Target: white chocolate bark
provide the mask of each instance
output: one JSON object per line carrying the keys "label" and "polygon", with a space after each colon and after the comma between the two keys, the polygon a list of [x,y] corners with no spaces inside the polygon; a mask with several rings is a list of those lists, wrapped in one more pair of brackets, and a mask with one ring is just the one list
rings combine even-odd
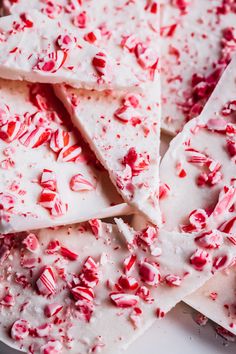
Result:
{"label": "white chocolate bark", "polygon": [[[134,69],[140,76],[144,77],[146,82],[141,86],[143,93],[136,95],[132,91],[128,97],[124,92],[116,93],[111,91],[100,94],[95,92],[77,91],[64,86],[56,86],[56,93],[63,102],[72,116],[73,123],[79,129],[102,164],[108,171],[111,179],[126,202],[133,206],[143,213],[155,224],[160,223],[160,215],[156,193],[158,186],[159,145],[160,117],[160,91],[159,72],[156,66],[159,46],[159,24],[158,11],[153,11],[145,1],[133,3],[121,1],[119,9],[115,0],[108,4],[102,1],[95,19],[95,23],[101,23],[100,10],[105,7],[103,22],[111,33],[111,38],[104,39],[106,48],[113,48],[112,52],[123,54],[132,61]],[[80,8],[88,12],[88,17],[95,5],[92,2],[84,5]],[[118,51],[113,44],[122,43]],[[126,19],[132,17],[132,22]],[[141,48],[143,53],[140,58]],[[65,21],[69,19],[66,15]],[[153,145],[153,141],[158,142]]]}
{"label": "white chocolate bark", "polygon": [[[147,84],[145,87],[145,94],[135,95],[122,93],[120,94],[107,92],[103,94],[99,93],[79,90],[78,91],[62,86],[56,86],[55,89],[56,94],[64,104],[71,116],[72,122],[79,130],[109,174],[111,180],[125,201],[147,216],[149,220],[156,224],[160,222],[160,214],[157,195],[158,187],[159,159],[159,125],[160,110],[158,98],[156,100],[156,92],[158,92],[158,83],[156,84]],[[134,108],[128,102],[129,98],[138,100],[138,105]],[[123,109],[127,109],[127,121],[123,121],[123,114],[118,112]],[[74,104],[76,98],[76,104]]]}
{"label": "white chocolate bark", "polygon": [[[101,51],[111,55],[115,62],[119,64],[120,68],[116,66],[117,76],[115,71],[109,86],[115,88],[128,88],[133,85],[147,80],[151,74],[153,77],[153,69],[157,66],[159,57],[159,47],[149,45],[158,39],[157,34],[159,31],[159,15],[158,6],[154,9],[144,0],[137,2],[128,2],[124,0],[119,1],[118,5],[116,1],[108,1],[102,0],[98,2],[95,0],[81,3],[62,0],[54,4],[38,0],[33,2],[21,1],[14,6],[8,7],[8,13],[21,13],[35,8],[39,10],[50,18],[55,19],[76,36],[83,38],[89,45],[93,44],[100,48]],[[104,71],[108,75],[103,75],[102,78],[110,77],[111,73],[107,72],[110,66],[106,64],[105,68],[96,68],[97,70]],[[99,81],[99,85],[96,85],[96,90],[108,85],[103,83],[100,76]],[[121,85],[116,85],[119,81]]]}
{"label": "white chocolate bark", "polygon": [[[96,46],[106,49],[117,60],[121,57],[127,59],[127,69],[132,70],[141,82],[146,82],[140,87],[145,91],[143,98],[139,99],[141,104],[136,106],[136,98],[131,104],[128,100],[124,101],[124,92],[116,94],[100,94],[81,91],[74,92],[67,89],[57,89],[57,93],[68,109],[73,114],[72,118],[75,126],[81,131],[100,161],[109,172],[110,177],[124,199],[149,217],[152,222],[156,223],[160,221],[157,196],[158,184],[159,144],[160,116],[160,100],[158,62],[159,58],[159,13],[157,4],[148,3],[144,0],[137,2],[129,2],[122,0],[117,7],[117,1],[89,1],[80,5],[70,4],[75,7],[74,11],[68,11],[68,3],[64,1],[60,2],[59,18],[63,24],[73,25],[75,29],[75,17],[86,14],[86,23],[79,28],[79,33],[87,38],[89,32],[94,34],[98,29],[102,37],[95,40]],[[130,166],[123,162],[125,156],[133,147],[137,154],[136,171],[131,171]],[[52,15],[44,1],[35,1],[31,6],[36,8],[50,17],[57,17],[54,11]],[[27,3],[21,0],[16,6],[8,8],[9,12],[16,13],[24,11]],[[75,110],[73,105],[77,103],[75,97],[81,102]],[[73,92],[73,103],[69,97]],[[154,146],[151,141],[157,141]],[[116,118],[112,118],[116,113]]]}
{"label": "white chocolate bark", "polygon": [[202,287],[192,294],[183,300],[187,303],[187,304],[194,308],[230,332],[236,335],[236,327],[235,304],[236,280],[236,270],[235,266],[216,275],[211,279]]}
{"label": "white chocolate bark", "polygon": [[199,115],[222,73],[232,53],[236,51],[236,37],[235,26],[236,20],[235,1],[224,2],[220,0],[209,1],[201,0],[182,1],[162,0],[162,26],[161,30],[162,36],[162,81],[163,117],[162,126],[164,130],[172,134],[175,134],[180,131],[188,120]]}
{"label": "white chocolate bark", "polygon": [[[201,271],[190,263],[191,255],[197,250],[193,235],[170,233],[165,231],[155,234],[156,229],[150,228],[138,233],[131,229],[121,220],[116,220],[120,233],[116,226],[101,223],[97,220],[89,225],[77,225],[54,230],[46,229],[32,235],[23,234],[13,237],[9,236],[1,241],[1,280],[0,297],[1,301],[0,314],[0,339],[12,347],[33,353],[45,353],[49,345],[57,349],[56,353],[87,353],[91,351],[106,353],[114,353],[127,347],[131,342],[154,322],[157,317],[162,318],[177,302],[200,286],[211,277],[216,257],[223,254],[228,256],[225,267],[232,262],[235,255],[235,247],[225,239],[219,250],[209,250],[209,258]],[[130,243],[128,248],[126,241],[128,237],[139,242],[145,234],[154,231],[152,247],[158,247],[163,252],[158,256],[151,255],[147,240],[139,246]],[[14,258],[14,267],[11,265]],[[89,230],[92,226],[93,233]]]}
{"label": "white chocolate bark", "polygon": [[72,26],[67,27],[61,20],[51,19],[35,10],[33,10],[28,13],[3,17],[0,19],[1,37],[0,74],[2,78],[14,80],[26,80],[31,82],[54,83],[65,83],[77,88],[81,88],[101,90],[108,89],[122,89],[132,87],[138,85],[138,81],[125,60],[118,62],[109,54],[90,43],[79,36],[78,31],[73,31]]}
{"label": "white chocolate bark", "polygon": [[[0,197],[1,211],[0,233],[7,233],[73,223],[98,217],[103,218],[125,213],[129,213],[129,209],[116,192],[107,175],[98,165],[96,168],[96,158],[89,150],[77,133],[71,129],[70,119],[61,103],[57,99],[49,86],[1,80],[0,85],[0,101],[1,113],[0,136]],[[44,191],[49,189],[52,195],[56,192],[57,200],[54,205],[46,205],[41,199]],[[55,176],[49,179],[49,184],[41,180],[44,169],[50,170]],[[54,180],[55,188],[50,185],[50,180]],[[66,137],[64,141],[61,135],[62,131]],[[53,210],[57,206],[63,210]],[[50,134],[43,140],[44,134]],[[71,146],[74,150],[70,151]]]}
{"label": "white chocolate bark", "polygon": [[[219,226],[232,216],[235,199],[236,190],[235,185],[235,152],[236,137],[235,126],[236,113],[234,104],[236,96],[236,56],[232,61],[225,71],[221,79],[200,116],[188,123],[180,134],[171,142],[170,147],[163,159],[161,164],[160,171],[161,181],[167,185],[161,199],[161,205],[165,228],[169,230],[174,230],[193,231],[197,226],[196,214],[191,216],[192,212],[200,209],[201,217],[205,218],[205,225],[203,220],[202,225],[197,225],[201,228],[212,227],[207,223]],[[224,198],[228,198],[228,204],[221,204]]]}

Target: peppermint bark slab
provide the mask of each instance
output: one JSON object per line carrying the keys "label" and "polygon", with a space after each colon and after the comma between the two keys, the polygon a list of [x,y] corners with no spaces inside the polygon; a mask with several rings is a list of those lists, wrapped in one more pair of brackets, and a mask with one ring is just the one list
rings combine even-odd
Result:
{"label": "peppermint bark slab", "polygon": [[71,116],[72,122],[79,130],[109,174],[111,180],[125,201],[147,216],[149,220],[156,224],[160,222],[160,215],[157,196],[159,163],[160,119],[160,110],[158,98],[158,82],[153,84],[149,83],[144,87],[145,94],[132,94],[120,93],[120,94],[109,92],[101,93],[78,90],[74,90],[65,86],[56,86],[55,91],[57,96],[64,104]]}
{"label": "peppermint bark slab", "polygon": [[234,1],[221,0],[211,1],[200,0],[186,1],[180,1],[162,0],[162,26],[161,30],[162,38],[162,49],[163,53],[162,62],[162,79],[163,117],[162,126],[164,130],[172,134],[177,134],[188,120],[199,115],[207,100],[212,92],[230,59],[232,53],[236,51],[236,35],[235,31],[236,15],[236,9]]}
{"label": "peppermint bark slab", "polygon": [[100,90],[113,88],[114,89],[121,89],[138,85],[138,81],[126,62],[122,63],[123,58],[119,62],[115,60],[107,53],[85,40],[80,36],[78,31],[73,30],[72,26],[67,26],[59,19],[51,19],[35,10],[30,11],[19,15],[13,15],[0,18],[1,40],[0,47],[1,51],[0,58],[0,77],[13,80],[26,80],[31,82],[52,83],[66,83],[74,87]]}
{"label": "peppermint bark slab", "polygon": [[[120,77],[113,77],[112,86],[115,89],[115,81],[122,81],[125,85],[122,87],[128,88],[128,80],[135,77],[138,84],[153,75],[158,62],[159,55],[159,51],[155,49],[158,38],[159,30],[159,14],[157,2],[149,3],[144,0],[136,2],[128,2],[124,0],[119,1],[119,4],[114,0],[108,2],[105,0],[97,1],[95,0],[83,2],[61,0],[55,3],[36,0],[30,3],[23,0],[14,4],[4,3],[10,13],[18,14],[29,10],[30,8],[39,10],[50,18],[61,22],[67,29],[76,33],[89,44],[94,44],[103,52],[111,53],[116,63],[120,63]],[[96,71],[101,75],[109,69],[109,65],[100,57],[95,60]]]}
{"label": "peppermint bark slab", "polygon": [[[236,268],[234,265],[233,267],[217,274],[203,286],[184,300],[188,304],[230,332],[236,334],[236,321],[235,310],[236,288]],[[235,236],[236,232],[236,214],[234,211],[232,218],[221,225],[220,230],[228,234],[228,239],[232,242],[236,244],[236,240]],[[216,330],[224,336],[224,332],[221,333],[221,327]]]}
{"label": "peppermint bark slab", "polygon": [[[215,270],[216,261],[224,254],[227,258],[222,268],[232,263],[235,256],[235,246],[222,234],[220,249],[209,250],[206,262],[199,262],[196,257],[196,244],[193,235],[170,233],[165,231],[158,233],[157,229],[150,227],[138,232],[131,229],[121,220],[116,220],[118,227],[101,223],[98,219],[86,225],[77,225],[66,228],[41,230],[37,233],[10,235],[1,240],[1,282],[0,297],[1,301],[0,314],[0,337],[2,341],[11,346],[27,352],[44,354],[53,350],[57,353],[84,353],[91,351],[106,353],[116,352],[127,347],[131,342],[154,322],[157,317],[162,318],[175,304],[210,278]],[[200,258],[206,256],[206,252],[202,249]],[[14,257],[14,267],[11,265]],[[112,330],[109,323],[113,323]]]}
{"label": "peppermint bark slab", "polygon": [[169,148],[162,161],[160,169],[161,180],[163,183],[160,192],[164,223],[167,230],[181,230],[187,232],[204,229],[210,224],[219,226],[233,216],[236,195],[235,180],[236,132],[235,128],[236,114],[235,106],[236,90],[236,56],[225,71],[220,81],[200,116],[188,123],[183,130],[171,143]]}
{"label": "peppermint bark slab", "polygon": [[[133,69],[145,82],[140,86],[144,93],[140,95],[111,92],[106,92],[101,95],[94,92],[75,91],[65,87],[56,86],[56,93],[63,102],[72,116],[73,123],[80,130],[100,161],[108,171],[111,179],[125,200],[137,208],[155,223],[159,223],[159,216],[158,201],[156,197],[156,191],[158,187],[159,139],[160,121],[160,101],[158,61],[159,55],[158,50],[153,50],[159,44],[159,26],[158,7],[152,6],[144,1],[132,3],[121,0],[119,8],[114,0],[108,3],[102,0],[97,15],[92,15],[96,2],[84,3],[81,8],[85,11],[89,19],[95,17],[95,29],[105,26],[111,36],[101,36],[107,48],[113,48],[112,52],[126,56],[132,63]],[[91,24],[88,20],[86,31],[91,30]],[[103,8],[104,18],[98,16]],[[158,141],[154,146],[153,141]],[[103,26],[100,19],[103,18]]]}
{"label": "peppermint bark slab", "polygon": [[230,332],[236,335],[236,324],[235,307],[236,285],[236,270],[235,266],[216,275],[211,279],[202,287],[192,294],[183,300],[187,303],[187,304],[194,308]]}
{"label": "peppermint bark slab", "polygon": [[0,210],[0,233],[6,233],[73,223],[99,217],[106,217],[129,212],[129,209],[116,192],[107,175],[97,164],[96,159],[76,131],[73,131],[69,116],[63,106],[53,93],[53,89],[45,85],[0,80],[0,87]]}

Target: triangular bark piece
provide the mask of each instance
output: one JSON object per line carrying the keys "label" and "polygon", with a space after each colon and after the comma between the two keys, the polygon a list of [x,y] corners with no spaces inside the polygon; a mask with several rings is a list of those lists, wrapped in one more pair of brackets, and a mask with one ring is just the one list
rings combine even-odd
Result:
{"label": "triangular bark piece", "polygon": [[107,174],[98,163],[95,157],[76,130],[73,129],[69,116],[61,103],[56,97],[51,87],[43,84],[31,84],[19,82],[0,80],[0,195],[0,233],[7,233],[74,223],[98,217],[108,217],[129,212],[129,207],[122,200],[110,181]]}
{"label": "triangular bark piece", "polygon": [[221,0],[217,0],[213,3],[205,0],[191,1],[179,1],[163,0],[161,7],[161,12],[162,22],[161,26],[162,44],[162,97],[163,101],[162,128],[167,132],[173,135],[179,132],[188,120],[199,115],[215,87],[223,72],[230,60],[232,53],[235,52],[235,45],[236,35],[235,30],[236,16],[234,3],[227,4]]}
{"label": "triangular bark piece", "polygon": [[121,89],[133,87],[138,85],[139,81],[126,61],[124,57],[119,60],[115,60],[109,53],[84,40],[79,31],[71,26],[66,24],[63,20],[51,19],[36,10],[33,10],[28,13],[23,13],[19,15],[12,15],[0,18],[1,39],[0,46],[0,77],[13,80],[24,80],[32,82],[51,83],[65,83],[77,88],[95,89],[99,91],[106,89]]}
{"label": "triangular bark piece", "polygon": [[236,56],[227,68],[200,116],[187,123],[183,130],[171,143],[169,148],[162,161],[160,168],[160,176],[162,183],[161,196],[161,206],[165,228],[169,230],[181,230],[187,232],[198,231],[214,223],[216,228],[231,217],[236,199],[235,174],[236,143],[235,124],[236,113],[235,96],[236,66]]}

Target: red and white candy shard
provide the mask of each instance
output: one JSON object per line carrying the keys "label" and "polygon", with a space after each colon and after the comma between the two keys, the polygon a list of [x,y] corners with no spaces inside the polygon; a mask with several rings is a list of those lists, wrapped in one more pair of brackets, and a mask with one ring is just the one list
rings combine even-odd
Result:
{"label": "red and white candy shard", "polygon": [[217,274],[199,289],[195,292],[189,296],[184,299],[185,302],[230,332],[236,335],[236,325],[235,302],[236,280],[236,270],[235,266],[234,266]]}
{"label": "red and white candy shard", "polygon": [[234,103],[236,96],[235,88],[236,74],[236,55],[223,74],[217,86],[201,114],[186,125],[183,130],[171,143],[169,148],[162,161],[160,168],[160,177],[163,184],[168,187],[168,193],[163,193],[160,202],[164,221],[165,229],[187,232],[193,232],[210,229],[217,228],[225,232],[231,228],[230,220],[235,217],[236,195],[235,173],[236,153],[234,147],[236,143],[236,112]]}
{"label": "red and white candy shard", "polygon": [[[200,269],[196,269],[191,258],[198,246],[193,235],[180,234],[157,230],[154,237],[153,226],[137,232],[133,230],[121,220],[115,219],[118,227],[107,224],[101,224],[100,236],[96,239],[88,224],[83,224],[54,229],[43,229],[34,233],[38,245],[37,254],[32,254],[26,241],[30,237],[25,233],[17,234],[14,238],[10,235],[0,240],[1,259],[0,320],[0,340],[16,349],[35,354],[47,353],[76,354],[79,348],[81,354],[92,352],[95,345],[99,348],[101,353],[106,354],[126,348],[130,343],[159,317],[163,317],[174,305],[199,287],[212,276],[214,258],[225,255],[228,261],[221,268],[227,267],[233,260],[236,246],[229,242],[226,235],[222,233],[223,241],[219,249],[208,249],[209,261]],[[145,243],[146,236],[151,234],[154,245],[162,249],[162,255],[152,256],[150,252],[150,242]],[[127,239],[135,239],[133,245],[126,245],[124,233],[133,235]],[[77,255],[76,262],[63,251],[68,250]],[[109,323],[117,324],[110,329]],[[14,256],[14,267],[11,265]],[[3,256],[8,251],[8,257]],[[32,267],[26,267],[30,262]]]}
{"label": "red and white candy shard", "polygon": [[[0,112],[6,112],[0,126],[0,233],[14,232],[66,224],[97,218],[108,217],[127,212],[129,208],[122,200],[110,181],[108,175],[97,168],[97,162],[95,157],[88,149],[81,138],[77,137],[76,132],[68,127],[69,117],[63,106],[55,96],[52,89],[46,85],[0,80]],[[19,125],[25,129],[19,129]],[[15,125],[14,122],[20,123]]]}
{"label": "red and white candy shard", "polygon": [[163,83],[162,87],[163,109],[163,118],[162,125],[163,129],[169,133],[174,134],[178,133],[189,119],[198,116],[216,85],[230,59],[233,52],[236,52],[236,33],[235,28],[236,18],[235,5],[234,1],[229,1],[217,0],[213,2],[202,0],[184,1],[162,0],[161,12],[162,22],[161,27],[163,58],[162,63],[162,69]]}
{"label": "red and white candy shard", "polygon": [[123,59],[116,61],[110,54],[103,50],[84,40],[82,36],[78,37],[78,31],[71,25],[66,25],[63,20],[57,19],[51,19],[35,10],[33,10],[28,13],[23,13],[19,15],[13,15],[0,18],[0,25],[4,39],[0,43],[1,52],[0,59],[0,74],[2,78],[14,80],[26,80],[31,82],[54,83],[66,83],[76,88],[95,89],[100,91],[106,89],[121,89],[134,87],[138,85],[140,81],[132,71],[132,69]]}

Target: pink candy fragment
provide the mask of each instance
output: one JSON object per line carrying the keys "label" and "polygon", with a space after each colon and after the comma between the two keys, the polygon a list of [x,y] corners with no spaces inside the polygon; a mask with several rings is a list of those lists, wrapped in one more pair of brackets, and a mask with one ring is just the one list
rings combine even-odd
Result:
{"label": "pink candy fragment", "polygon": [[22,144],[27,147],[36,148],[42,145],[48,141],[50,141],[49,140],[51,136],[51,131],[50,129],[46,129],[42,127],[35,127],[37,128],[32,128],[27,131],[24,135],[19,138],[21,139],[19,139]]}
{"label": "pink candy fragment", "polygon": [[53,304],[48,304],[45,308],[44,312],[47,317],[52,317],[59,313],[63,308],[63,306],[57,303],[51,303]]}
{"label": "pink candy fragment", "polygon": [[41,347],[41,353],[44,354],[60,354],[62,351],[62,344],[58,341],[49,341],[48,343]]}
{"label": "pink candy fragment", "polygon": [[118,282],[119,285],[122,289],[127,290],[135,290],[137,289],[139,285],[137,280],[134,277],[122,275],[119,279]]}
{"label": "pink candy fragment", "polygon": [[138,235],[138,239],[145,243],[145,244],[149,246],[153,244],[156,239],[157,241],[158,233],[158,229],[156,227],[148,226],[147,228],[142,230],[143,231],[138,232],[137,237]]}
{"label": "pink candy fragment", "polygon": [[94,67],[94,68],[99,76],[105,79],[109,79],[112,73],[112,69],[110,61],[106,53],[102,52],[98,52],[92,60],[92,64]]}
{"label": "pink candy fragment", "polygon": [[102,224],[101,220],[97,219],[92,219],[88,221],[89,224],[91,228],[92,232],[95,236],[97,238],[101,236],[102,232]]}
{"label": "pink candy fragment", "polygon": [[23,243],[24,244],[27,250],[33,253],[37,252],[39,248],[39,243],[38,239],[35,234],[31,233],[23,240],[22,244]]}
{"label": "pink candy fragment", "polygon": [[35,335],[40,338],[44,338],[49,336],[51,329],[52,331],[53,324],[49,324],[48,323],[44,324],[38,327],[36,327],[34,331],[35,331]]}
{"label": "pink candy fragment", "polygon": [[76,261],[78,258],[78,254],[77,254],[73,252],[67,248],[65,247],[61,247],[60,250],[61,255],[66,258],[72,261]]}
{"label": "pink candy fragment", "polygon": [[168,274],[165,278],[166,283],[167,285],[172,287],[176,287],[180,286],[182,281],[181,277],[173,274]]}
{"label": "pink candy fragment", "polygon": [[84,178],[82,174],[76,174],[78,175],[73,176],[70,181],[70,186],[71,190],[75,192],[86,191],[90,191],[94,190],[94,187],[92,183],[86,179]]}
{"label": "pink candy fragment", "polygon": [[61,50],[57,50],[56,52],[49,53],[49,54],[40,58],[39,59],[37,64],[34,70],[38,70],[46,72],[54,73],[58,71],[64,64],[67,58],[67,54],[66,51]]}
{"label": "pink candy fragment", "polygon": [[202,271],[204,267],[208,264],[210,260],[210,256],[208,252],[204,250],[198,249],[192,254],[192,255],[190,258],[190,264],[198,271]]}
{"label": "pink candy fragment", "polygon": [[0,139],[1,139],[6,142],[9,143],[19,138],[25,133],[26,129],[26,127],[24,123],[22,123],[19,119],[15,119],[10,121],[0,127]]}
{"label": "pink candy fragment", "polygon": [[116,119],[124,123],[128,123],[129,121],[136,120],[136,121],[141,123],[141,118],[139,113],[131,106],[128,106],[124,105],[120,107],[115,111],[114,116]]}
{"label": "pink candy fragment", "polygon": [[143,281],[147,284],[153,286],[157,286],[159,283],[161,278],[160,273],[160,272],[157,265],[155,263],[151,263],[147,261],[143,261],[145,262],[142,262],[139,269],[139,273],[142,281]]}
{"label": "pink candy fragment", "polygon": [[152,48],[146,46],[141,43],[138,43],[135,49],[135,53],[138,62],[143,69],[149,69],[151,68],[156,69],[159,59],[158,53]]}
{"label": "pink candy fragment", "polygon": [[69,146],[65,146],[60,152],[58,156],[58,161],[67,162],[76,162],[76,160],[80,157],[82,150],[80,146],[76,144],[75,145]]}
{"label": "pink candy fragment", "polygon": [[67,210],[67,204],[63,203],[58,193],[56,192],[54,192],[48,189],[45,189],[41,192],[39,200],[39,204],[45,208],[48,209],[51,215],[57,217],[61,216],[65,214]]}
{"label": "pink candy fragment", "polygon": [[61,50],[66,51],[72,50],[76,45],[76,38],[74,36],[67,34],[63,35],[60,35],[57,39],[57,43]]}
{"label": "pink candy fragment", "polygon": [[149,160],[149,156],[144,154],[138,153],[136,151],[134,147],[130,148],[126,155],[124,156],[123,163],[125,166],[127,165],[131,168],[132,172],[132,176],[136,176],[140,174],[143,171],[148,169],[149,167],[150,162]]}
{"label": "pink candy fragment", "polygon": [[225,188],[221,193],[219,197],[219,200],[214,209],[213,214],[214,217],[217,217],[221,215],[225,212],[229,211],[229,210],[236,200],[236,188],[232,186],[230,187],[225,187]]}
{"label": "pink candy fragment", "polygon": [[87,17],[87,13],[84,11],[80,13],[74,17],[73,22],[73,23],[77,28],[82,29],[86,28],[88,19]]}
{"label": "pink candy fragment", "polygon": [[54,172],[50,170],[46,169],[44,169],[42,174],[41,177],[40,183],[41,187],[48,189],[52,191],[56,191],[57,189],[57,185],[56,176]]}
{"label": "pink candy fragment", "polygon": [[86,35],[85,33],[84,40],[92,44],[99,40],[101,37],[101,33],[99,29],[95,29],[94,31],[88,32]]}
{"label": "pink candy fragment", "polygon": [[213,271],[215,271],[225,267],[228,262],[228,256],[226,255],[220,255],[222,256],[218,256],[213,259]]}
{"label": "pink candy fragment", "polygon": [[195,240],[199,246],[200,246],[207,249],[215,249],[220,247],[223,243],[223,238],[222,234],[218,231],[216,230],[212,230],[214,231],[208,231],[203,233],[195,238]]}
{"label": "pink candy fragment", "polygon": [[59,152],[69,144],[69,141],[70,137],[68,132],[61,129],[57,129],[52,135],[51,137],[50,144],[50,148],[55,152]]}
{"label": "pink candy fragment", "polygon": [[136,262],[137,257],[135,255],[131,255],[127,257],[124,261],[124,273],[127,275],[129,275],[134,269]]}
{"label": "pink candy fragment", "polygon": [[94,260],[92,257],[88,257],[84,264],[81,272],[79,278],[82,284],[87,287],[94,288],[98,283],[99,282],[98,265]]}
{"label": "pink candy fragment", "polygon": [[9,193],[2,193],[1,191],[0,196],[0,210],[9,211],[13,209],[16,203],[17,199],[15,196]]}
{"label": "pink candy fragment", "polygon": [[72,294],[76,301],[77,300],[85,300],[91,302],[93,301],[94,297],[94,292],[92,288],[90,288],[82,286],[79,286],[72,288],[71,291]]}
{"label": "pink candy fragment", "polygon": [[222,224],[219,229],[220,231],[228,234],[233,234],[231,235],[235,234],[236,236],[236,216],[234,216],[234,217],[227,221]]}
{"label": "pink candy fragment", "polygon": [[11,338],[17,341],[25,339],[29,334],[30,326],[30,325],[28,321],[23,319],[18,319],[20,320],[15,321],[13,325],[12,324],[11,333]]}
{"label": "pink candy fragment", "polygon": [[199,209],[192,211],[190,215],[189,216],[189,220],[192,226],[197,230],[201,230],[205,228],[206,227],[207,219],[208,221],[208,216],[204,209]]}
{"label": "pink candy fragment", "polygon": [[8,293],[1,299],[0,304],[2,306],[7,307],[11,307],[15,305],[15,299],[13,295],[10,294],[12,293]]}
{"label": "pink candy fragment", "polygon": [[139,297],[135,295],[123,293],[113,293],[109,295],[112,301],[117,307],[124,308],[135,307],[137,304],[139,300]]}

